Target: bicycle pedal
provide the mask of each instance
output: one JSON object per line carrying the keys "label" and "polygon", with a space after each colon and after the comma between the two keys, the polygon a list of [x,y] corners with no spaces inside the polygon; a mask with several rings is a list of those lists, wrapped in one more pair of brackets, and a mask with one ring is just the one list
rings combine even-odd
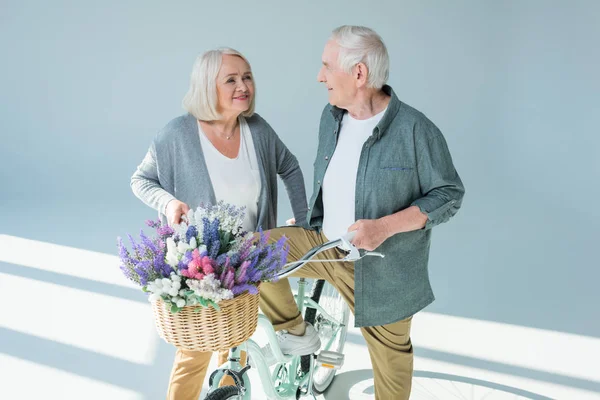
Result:
{"label": "bicycle pedal", "polygon": [[333,369],[339,369],[343,366],[345,356],[342,353],[330,351],[321,351],[317,356],[316,360],[317,364],[323,367]]}

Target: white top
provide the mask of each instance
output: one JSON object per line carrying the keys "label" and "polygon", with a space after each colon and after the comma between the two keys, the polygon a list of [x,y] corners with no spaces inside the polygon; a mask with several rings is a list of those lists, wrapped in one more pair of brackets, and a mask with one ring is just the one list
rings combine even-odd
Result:
{"label": "white top", "polygon": [[206,164],[217,202],[222,201],[239,207],[246,206],[243,229],[251,233],[256,230],[258,207],[258,201],[261,189],[260,175],[257,158],[250,130],[245,118],[240,117],[240,148],[236,158],[228,158],[218,151],[206,136],[198,122],[200,140]]}
{"label": "white top", "polygon": [[322,185],[323,195],[323,234],[330,240],[336,239],[346,233],[348,229],[355,221],[355,200],[356,180],[361,152],[365,142],[372,134],[375,127],[379,123],[388,107],[371,118],[363,120],[358,120],[351,117],[349,113],[345,113],[342,120],[336,148],[327,168]]}

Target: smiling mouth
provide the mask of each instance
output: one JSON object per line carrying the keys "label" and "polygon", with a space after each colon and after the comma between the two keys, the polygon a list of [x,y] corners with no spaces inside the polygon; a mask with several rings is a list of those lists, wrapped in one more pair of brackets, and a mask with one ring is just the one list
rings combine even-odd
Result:
{"label": "smiling mouth", "polygon": [[246,100],[250,97],[248,95],[244,95],[242,96],[234,97],[235,100]]}

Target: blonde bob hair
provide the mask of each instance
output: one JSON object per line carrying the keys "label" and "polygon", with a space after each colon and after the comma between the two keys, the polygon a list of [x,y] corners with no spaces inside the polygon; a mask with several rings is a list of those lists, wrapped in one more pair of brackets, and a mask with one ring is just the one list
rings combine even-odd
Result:
{"label": "blonde bob hair", "polygon": [[[248,61],[239,51],[226,47],[216,49],[207,51],[203,54],[197,57],[193,66],[190,81],[190,87],[182,102],[183,108],[199,120],[206,121],[212,121],[221,119],[221,115],[217,111],[218,98],[216,80],[223,61],[223,55],[231,55],[240,57],[250,66]],[[248,110],[241,114],[245,117],[249,117],[254,114],[256,93],[256,88]]]}

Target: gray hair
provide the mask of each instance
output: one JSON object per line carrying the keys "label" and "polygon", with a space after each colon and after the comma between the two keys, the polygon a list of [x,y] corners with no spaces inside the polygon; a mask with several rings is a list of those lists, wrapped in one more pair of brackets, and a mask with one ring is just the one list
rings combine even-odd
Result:
{"label": "gray hair", "polygon": [[344,25],[337,28],[332,32],[331,39],[337,42],[340,48],[338,63],[343,70],[348,73],[352,72],[353,67],[359,63],[364,63],[368,70],[367,86],[379,89],[386,83],[389,77],[389,56],[385,45],[381,37],[373,30],[367,27],[359,26]]}
{"label": "gray hair", "polygon": [[[204,121],[212,121],[221,119],[221,115],[217,111],[218,98],[216,80],[223,61],[223,55],[232,55],[240,57],[250,65],[247,59],[239,51],[226,47],[216,49],[207,51],[203,54],[197,57],[193,66],[190,81],[190,87],[182,102],[183,108],[198,119]],[[253,115],[255,107],[255,94],[252,99],[249,108],[241,115],[248,117]]]}

